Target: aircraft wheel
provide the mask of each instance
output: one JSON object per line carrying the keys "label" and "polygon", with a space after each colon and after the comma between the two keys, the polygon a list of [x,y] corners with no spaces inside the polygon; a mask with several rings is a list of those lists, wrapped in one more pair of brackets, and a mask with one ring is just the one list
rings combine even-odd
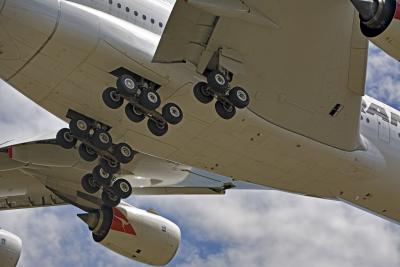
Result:
{"label": "aircraft wheel", "polygon": [[70,128],[72,134],[78,137],[80,137],[85,138],[89,136],[91,127],[90,126],[88,121],[84,119],[72,119],[69,124],[69,128]]}
{"label": "aircraft wheel", "polygon": [[56,139],[57,144],[58,144],[65,149],[72,149],[75,145],[77,142],[76,138],[73,137],[71,133],[70,129],[66,128],[62,128],[57,134]]}
{"label": "aircraft wheel", "polygon": [[183,113],[180,107],[177,105],[173,103],[169,103],[165,105],[162,110],[162,115],[165,120],[169,123],[175,125],[181,122],[183,118]]}
{"label": "aircraft wheel", "polygon": [[108,185],[110,184],[112,179],[112,175],[104,170],[103,169],[100,165],[99,165],[94,168],[92,173],[93,177],[98,184],[103,185]]}
{"label": "aircraft wheel", "polygon": [[226,91],[228,89],[229,85],[228,79],[227,79],[223,73],[217,70],[214,70],[207,75],[207,81],[209,86],[215,90],[222,93]]}
{"label": "aircraft wheel", "polygon": [[206,104],[210,103],[213,99],[214,98],[212,93],[208,88],[208,84],[204,82],[199,82],[194,86],[193,90],[195,98],[200,102],[204,104]]}
{"label": "aircraft wheel", "polygon": [[136,107],[132,104],[131,103],[127,104],[125,108],[125,112],[129,120],[133,121],[134,122],[140,122],[144,120],[145,118],[145,114],[142,112]]}
{"label": "aircraft wheel", "polygon": [[102,200],[105,206],[112,207],[116,207],[119,203],[120,205],[121,198],[117,195],[110,192],[103,191],[102,194]]}
{"label": "aircraft wheel", "polygon": [[113,153],[117,160],[122,163],[125,164],[126,164],[132,161],[134,157],[134,153],[133,149],[127,144],[125,143],[121,143],[114,146]]}
{"label": "aircraft wheel", "polygon": [[139,83],[134,77],[125,74],[119,77],[116,84],[117,86],[117,91],[121,94],[126,96],[130,96],[135,95],[138,93],[139,87],[138,88]]}
{"label": "aircraft wheel", "polygon": [[106,172],[111,174],[115,174],[115,173],[119,172],[120,168],[120,163],[118,162],[113,161],[102,158],[100,161],[100,165],[102,169]]}
{"label": "aircraft wheel", "polygon": [[112,145],[112,138],[110,134],[107,131],[103,130],[96,130],[91,139],[92,142],[94,146],[101,150],[108,150]]}
{"label": "aircraft wheel", "polygon": [[79,147],[78,151],[81,158],[85,160],[85,161],[92,162],[96,160],[98,156],[95,150],[94,150],[90,147],[82,143]]}
{"label": "aircraft wheel", "polygon": [[147,123],[148,128],[152,134],[153,133],[156,136],[162,136],[166,134],[168,130],[168,123],[159,123],[153,120],[149,119]]}
{"label": "aircraft wheel", "polygon": [[215,105],[216,112],[217,112],[220,117],[226,120],[233,118],[236,113],[236,110],[234,106],[227,103],[224,103],[220,101],[217,101]]}
{"label": "aircraft wheel", "polygon": [[144,90],[141,95],[140,100],[141,105],[150,110],[154,110],[158,108],[160,106],[161,102],[161,100],[159,94],[154,90],[153,90],[147,89],[149,90]]}
{"label": "aircraft wheel", "polygon": [[124,100],[121,96],[117,91],[117,89],[110,87],[103,91],[102,98],[104,102],[106,105],[107,106],[112,109],[116,109],[120,108],[123,104]]}
{"label": "aircraft wheel", "polygon": [[248,106],[250,102],[250,98],[248,94],[243,88],[239,87],[234,87],[229,93],[229,99],[236,108],[242,109]]}
{"label": "aircraft wheel", "polygon": [[86,192],[90,194],[94,194],[98,192],[100,190],[100,186],[96,183],[95,179],[94,179],[92,174],[87,174],[83,176],[81,182],[82,187]]}
{"label": "aircraft wheel", "polygon": [[125,199],[132,195],[132,187],[129,182],[124,179],[118,179],[112,186],[114,191],[117,195],[123,199]]}

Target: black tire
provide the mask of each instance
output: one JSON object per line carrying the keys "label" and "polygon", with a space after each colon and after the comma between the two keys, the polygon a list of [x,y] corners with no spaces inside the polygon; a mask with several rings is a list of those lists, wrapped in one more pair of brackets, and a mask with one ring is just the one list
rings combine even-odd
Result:
{"label": "black tire", "polygon": [[69,124],[69,127],[73,135],[78,137],[85,138],[89,136],[91,128],[90,123],[88,120],[84,119],[72,119]]}
{"label": "black tire", "polygon": [[112,145],[112,138],[110,134],[107,131],[103,130],[96,130],[91,139],[92,144],[97,148],[104,151],[108,150]]}
{"label": "black tire", "polygon": [[119,77],[116,83],[117,87],[117,91],[122,95],[129,96],[133,96],[137,94],[138,92],[139,87],[139,83],[135,78],[130,75],[126,75],[126,74]]}
{"label": "black tire", "polygon": [[132,187],[129,182],[124,179],[119,179],[113,183],[113,190],[117,195],[123,199],[125,199],[131,196],[133,189],[132,191]]}
{"label": "black tire", "polygon": [[102,194],[102,200],[105,206],[112,207],[112,208],[115,207],[119,205],[121,201],[121,198],[115,194],[109,192],[103,191]]}
{"label": "black tire", "polygon": [[162,110],[162,115],[167,122],[171,124],[175,125],[181,122],[183,118],[183,113],[180,107],[177,105],[173,103],[169,103],[165,105]]}
{"label": "black tire", "polygon": [[218,101],[217,101],[215,105],[216,112],[217,112],[220,117],[226,120],[233,118],[236,113],[236,109],[233,105],[227,104],[222,103],[224,102]]}
{"label": "black tire", "polygon": [[164,135],[167,133],[168,129],[168,123],[158,123],[153,120],[149,119],[147,123],[148,128],[152,134],[159,137]]}
{"label": "black tire", "polygon": [[217,70],[214,70],[207,75],[207,79],[208,85],[216,91],[223,93],[227,90],[229,86],[229,82],[226,76],[221,72]]}
{"label": "black tire", "polygon": [[92,173],[93,177],[98,184],[101,185],[107,186],[110,185],[112,178],[112,174],[109,173],[102,169],[103,168],[99,165],[94,168]]}
{"label": "black tire", "polygon": [[211,102],[214,98],[213,94],[212,93],[208,88],[208,84],[204,82],[199,82],[194,86],[193,90],[195,98],[200,102],[204,104],[207,104]]}
{"label": "black tire", "polygon": [[82,187],[86,192],[90,194],[94,194],[98,192],[100,189],[100,187],[96,182],[92,174],[87,174],[82,177],[81,182]]}
{"label": "black tire", "polygon": [[91,162],[95,161],[98,157],[98,155],[95,150],[83,143],[80,145],[78,150],[80,157],[86,161]]}
{"label": "black tire", "polygon": [[120,163],[126,164],[132,161],[134,157],[135,152],[133,150],[128,144],[124,143],[120,143],[116,145],[115,145],[113,149],[113,154]]}
{"label": "black tire", "polygon": [[229,99],[235,107],[239,108],[240,109],[246,108],[249,104],[250,102],[250,98],[247,92],[243,88],[239,87],[234,87],[229,93]]}
{"label": "black tire", "polygon": [[134,122],[140,122],[144,120],[146,116],[135,106],[133,104],[129,103],[130,104],[127,104],[125,108],[125,112],[129,120],[133,121]]}
{"label": "black tire", "polygon": [[99,163],[102,169],[111,174],[114,174],[120,171],[120,163],[118,162],[112,161],[102,158]]}
{"label": "black tire", "polygon": [[65,149],[71,149],[76,145],[77,141],[77,139],[72,136],[70,129],[66,128],[62,128],[64,129],[59,130],[56,136],[56,143]]}
{"label": "black tire", "polygon": [[106,105],[107,106],[112,109],[117,109],[121,107],[123,105],[124,101],[123,97],[117,92],[117,89],[110,87],[103,91],[102,97],[103,101]]}
{"label": "black tire", "polygon": [[146,109],[153,110],[157,109],[160,105],[161,104],[161,100],[159,95],[155,90],[147,89],[148,90],[143,90],[140,97],[140,104],[146,108]]}

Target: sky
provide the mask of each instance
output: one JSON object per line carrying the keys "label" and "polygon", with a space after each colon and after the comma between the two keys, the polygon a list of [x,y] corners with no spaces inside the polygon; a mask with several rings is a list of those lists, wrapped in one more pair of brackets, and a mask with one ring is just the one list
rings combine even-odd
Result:
{"label": "sky", "polygon": [[[339,202],[317,199],[274,191],[230,191],[224,196],[151,196],[131,197],[128,202],[142,209],[154,208],[162,215],[177,223],[182,228],[182,243],[176,257],[168,266],[190,267],[245,266],[260,266],[283,267],[289,266],[306,267],[362,266],[367,267],[380,266],[391,267],[400,266],[400,226]],[[146,266],[115,254],[93,241],[86,225],[75,216],[80,210],[70,206],[43,208],[0,212],[0,227],[19,235],[23,242],[23,249],[19,267],[41,266],[45,267],[94,266],[104,267],[113,266]],[[28,100],[16,91],[0,82],[0,142],[10,137],[15,138],[38,134],[60,128],[65,124]],[[400,64],[375,47],[370,48],[367,81],[367,94],[396,107],[400,101],[400,80],[397,76],[400,71]]]}

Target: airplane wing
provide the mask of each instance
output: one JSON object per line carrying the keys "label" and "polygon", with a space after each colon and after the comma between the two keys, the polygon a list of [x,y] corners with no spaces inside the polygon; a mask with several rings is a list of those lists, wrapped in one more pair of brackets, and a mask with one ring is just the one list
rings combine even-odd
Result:
{"label": "airplane wing", "polygon": [[[56,145],[54,139],[48,139],[10,146],[0,145],[0,210],[49,206],[68,204],[73,204],[85,210],[97,209],[103,205],[100,194],[89,195],[81,188],[81,178],[92,170],[95,163],[89,163],[82,160],[75,149],[66,150]],[[134,163],[124,166],[120,176],[130,182],[133,188],[133,195],[155,195],[224,194],[227,189],[250,189],[265,190],[266,188],[232,180],[224,176],[216,175],[187,166],[139,153],[136,157]]]}
{"label": "airplane wing", "polygon": [[276,125],[331,146],[348,151],[360,149],[359,130],[360,107],[365,85],[368,43],[360,33],[358,16],[350,1],[320,1],[316,0],[296,2],[286,0],[280,1],[265,1],[249,0],[244,3],[240,1],[217,1],[177,0],[171,15],[153,61],[161,63],[173,63],[186,62],[194,65],[198,73],[203,73],[212,55],[218,50],[221,65],[236,74],[233,83],[248,89],[252,96],[250,110],[260,117]]}

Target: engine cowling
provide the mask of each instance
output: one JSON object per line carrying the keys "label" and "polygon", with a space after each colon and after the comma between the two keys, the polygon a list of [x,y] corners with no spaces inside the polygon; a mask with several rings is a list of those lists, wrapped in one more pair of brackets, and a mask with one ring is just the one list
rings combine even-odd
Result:
{"label": "engine cowling", "polygon": [[77,215],[88,224],[89,228],[92,232],[94,240],[111,250],[119,254],[140,262],[152,265],[160,266],[165,265],[171,261],[175,255],[180,245],[181,233],[179,227],[172,222],[158,215],[134,207],[124,203],[112,209],[107,208],[85,214]]}
{"label": "engine cowling", "polygon": [[360,28],[363,35],[395,59],[400,60],[400,0],[351,0],[358,11],[360,15]]}
{"label": "engine cowling", "polygon": [[0,266],[5,267],[15,267],[17,264],[19,260],[21,253],[22,247],[22,243],[21,239],[17,236],[9,232],[2,229],[0,229]]}

